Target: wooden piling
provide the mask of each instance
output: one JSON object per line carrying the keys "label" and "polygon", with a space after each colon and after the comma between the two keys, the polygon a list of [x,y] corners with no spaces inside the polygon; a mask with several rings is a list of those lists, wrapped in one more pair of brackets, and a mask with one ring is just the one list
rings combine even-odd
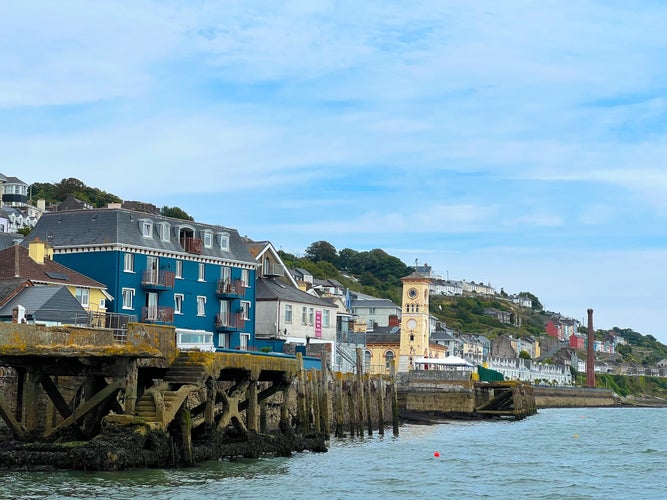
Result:
{"label": "wooden piling", "polygon": [[280,417],[279,428],[282,433],[287,433],[291,426],[289,419],[289,392],[290,386],[288,385],[281,390],[282,396],[282,400],[280,408]]}
{"label": "wooden piling", "polygon": [[309,432],[309,421],[307,412],[306,397],[306,375],[303,364],[303,358],[300,352],[296,354],[299,368],[297,379],[297,417],[299,422],[300,432],[302,436],[306,436]]}
{"label": "wooden piling", "polygon": [[363,425],[364,419],[364,395],[363,372],[363,353],[362,348],[357,347],[356,352],[357,368],[355,384],[355,396],[358,415],[357,420],[357,433],[359,437],[364,435]]}
{"label": "wooden piling", "polygon": [[341,372],[335,372],[335,417],[336,419],[335,436],[341,438],[345,436],[344,427],[344,418],[343,395],[343,382],[342,380],[343,376]]}
{"label": "wooden piling", "polygon": [[367,372],[364,376],[364,383],[365,405],[366,412],[367,428],[368,436],[372,436],[373,434],[372,406],[371,401],[371,385],[370,376]]}
{"label": "wooden piling", "polygon": [[347,385],[348,413],[349,429],[350,437],[354,437],[356,433],[357,428],[357,424],[356,422],[358,413],[355,410],[354,386],[354,382],[353,377],[347,377]]}
{"label": "wooden piling", "polygon": [[324,433],[325,439],[329,440],[331,434],[330,423],[329,400],[329,374],[327,360],[327,354],[323,352],[321,359],[321,367],[319,383],[320,407],[321,431]]}
{"label": "wooden piling", "polygon": [[248,404],[246,414],[247,426],[248,430],[256,432],[259,430],[259,419],[258,396],[258,384],[257,380],[250,378],[246,396]]}
{"label": "wooden piling", "polygon": [[378,416],[378,431],[380,435],[384,435],[384,404],[385,406],[384,393],[385,389],[384,386],[384,382],[381,376],[376,380],[376,396]]}
{"label": "wooden piling", "polygon": [[185,403],[183,404],[179,410],[177,416],[178,419],[182,437],[182,442],[184,461],[186,466],[194,466],[191,431],[191,417],[190,412]]}
{"label": "wooden piling", "polygon": [[391,361],[390,370],[390,389],[391,393],[392,413],[393,432],[394,436],[399,436],[399,422],[398,399],[398,393],[396,385],[396,359]]}
{"label": "wooden piling", "polygon": [[320,405],[319,384],[317,379],[318,375],[317,371],[314,367],[310,373],[309,383],[311,398],[311,404],[314,428],[317,433],[321,432]]}

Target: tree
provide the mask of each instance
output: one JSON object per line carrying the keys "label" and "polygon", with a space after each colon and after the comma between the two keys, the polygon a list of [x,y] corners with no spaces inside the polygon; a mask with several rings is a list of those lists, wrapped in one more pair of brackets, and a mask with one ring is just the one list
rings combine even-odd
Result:
{"label": "tree", "polygon": [[324,241],[318,241],[311,244],[305,251],[305,257],[314,262],[323,261],[328,262],[335,266],[337,264],[338,256],[336,249],[331,243]]}
{"label": "tree", "polygon": [[185,220],[194,221],[194,218],[185,212],[185,211],[178,207],[169,207],[165,205],[160,211],[161,215],[174,218]]}
{"label": "tree", "polygon": [[519,358],[523,359],[527,359],[530,360],[531,358],[530,354],[526,351],[525,350],[521,350],[519,354]]}

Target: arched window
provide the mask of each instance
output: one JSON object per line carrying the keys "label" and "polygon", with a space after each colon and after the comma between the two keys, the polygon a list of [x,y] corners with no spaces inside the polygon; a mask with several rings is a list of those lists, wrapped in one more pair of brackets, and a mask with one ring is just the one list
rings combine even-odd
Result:
{"label": "arched window", "polygon": [[392,361],[395,359],[395,354],[393,351],[389,350],[385,352],[385,366],[387,370],[390,370]]}
{"label": "arched window", "polygon": [[364,369],[369,371],[371,364],[372,353],[368,350],[367,349],[364,353]]}

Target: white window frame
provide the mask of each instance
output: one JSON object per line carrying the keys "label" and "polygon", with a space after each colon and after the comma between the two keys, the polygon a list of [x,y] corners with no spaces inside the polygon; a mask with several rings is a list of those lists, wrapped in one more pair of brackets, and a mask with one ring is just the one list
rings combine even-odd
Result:
{"label": "white window frame", "polygon": [[87,288],[75,287],[75,295],[81,306],[85,308],[89,307],[90,303],[90,290]]}
{"label": "white window frame", "polygon": [[105,298],[101,298],[99,302],[99,308],[102,309],[106,309],[106,300]]}
{"label": "white window frame", "polygon": [[251,302],[249,301],[242,300],[240,304],[241,306],[242,317],[245,321],[250,319],[250,312]]}
{"label": "white window frame", "polygon": [[174,314],[177,314],[182,315],[183,313],[183,308],[184,294],[179,293],[175,293],[177,294],[174,294]]}
{"label": "white window frame", "polygon": [[315,311],[313,307],[310,307],[308,310],[308,324],[313,326],[314,322]]}
{"label": "white window frame", "polygon": [[124,255],[124,272],[133,273],[134,273],[134,254],[132,253],[126,252]]}
{"label": "white window frame", "polygon": [[133,305],[133,301],[135,293],[135,290],[131,288],[122,288],[122,309],[127,310],[132,310],[134,309]]}
{"label": "white window frame", "polygon": [[197,316],[202,317],[206,315],[206,297],[204,296],[197,296]]}
{"label": "white window frame", "polygon": [[301,324],[303,325],[307,325],[307,314],[308,314],[306,305],[302,307]]}
{"label": "white window frame", "polygon": [[204,282],[205,280],[205,263],[199,263],[198,266],[198,281]]}
{"label": "white window frame", "polygon": [[229,344],[229,339],[228,341],[229,334],[224,333],[220,333],[218,336],[218,346],[225,349],[228,348]]}
{"label": "white window frame", "polygon": [[210,231],[205,231],[203,234],[204,247],[207,248],[212,248],[213,244],[213,233],[209,232]]}
{"label": "white window frame", "polygon": [[330,327],[330,311],[325,309],[322,312],[322,326],[327,328]]}
{"label": "white window frame", "polygon": [[239,343],[239,350],[247,351],[249,342],[250,338],[250,335],[246,333],[242,333],[240,334]]}
{"label": "white window frame", "polygon": [[179,259],[178,258],[175,262],[175,278],[180,279],[184,278],[183,277],[183,261]]}
{"label": "white window frame", "polygon": [[160,236],[160,240],[164,242],[169,242],[170,240],[170,224],[166,222],[161,222],[159,223],[158,223]]}
{"label": "white window frame", "polygon": [[142,236],[145,238],[151,238],[152,240],[153,234],[153,225],[151,221],[142,221],[141,224],[142,232]]}
{"label": "white window frame", "polygon": [[241,279],[243,286],[247,288],[250,287],[249,280],[249,271],[246,269],[242,269],[241,272]]}
{"label": "white window frame", "polygon": [[229,302],[221,299],[219,310],[219,318],[221,326],[227,326],[230,320],[231,310]]}
{"label": "white window frame", "polygon": [[227,233],[218,233],[220,245],[220,249],[224,251],[228,251],[229,249],[229,234]]}
{"label": "white window frame", "polygon": [[285,304],[284,311],[284,323],[289,324],[293,323],[292,322],[292,315],[293,317],[292,310],[292,305],[290,304]]}

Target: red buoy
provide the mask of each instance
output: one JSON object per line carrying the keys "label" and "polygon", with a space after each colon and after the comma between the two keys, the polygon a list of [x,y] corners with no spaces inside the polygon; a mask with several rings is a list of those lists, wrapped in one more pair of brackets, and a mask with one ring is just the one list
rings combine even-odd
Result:
{"label": "red buoy", "polygon": [[436,451],[435,453],[434,451],[434,457],[438,458],[439,456],[440,458],[440,453]]}

